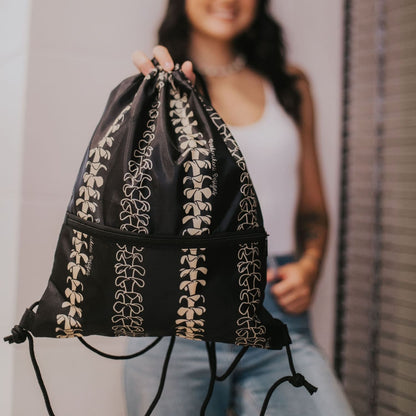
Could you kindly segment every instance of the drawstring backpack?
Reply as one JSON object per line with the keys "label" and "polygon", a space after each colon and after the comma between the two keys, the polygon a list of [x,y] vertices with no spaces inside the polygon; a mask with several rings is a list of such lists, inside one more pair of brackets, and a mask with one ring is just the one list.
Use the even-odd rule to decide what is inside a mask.
{"label": "drawstring backpack", "polygon": [[[111,91],[102,116],[93,134],[80,167],[59,235],[51,274],[42,298],[28,308],[5,341],[19,343],[28,338],[31,358],[49,415],[54,415],[34,353],[33,337],[76,338],[94,352],[111,359],[128,359],[143,354],[168,335],[170,341],[162,371],[159,388],[146,414],[150,415],[161,396],[169,360],[177,336],[205,343],[211,375],[206,397],[199,413],[204,416],[215,383],[228,377],[249,347],[281,350],[286,347],[291,374],[276,381],[266,395],[260,415],[265,414],[270,397],[279,384],[287,380],[295,387],[304,386],[312,395],[316,390],[294,367],[289,345],[291,341],[287,326],[271,316],[263,306],[266,277],[267,235],[264,229],[260,206],[243,157],[226,124],[211,105],[206,86],[197,72],[197,79],[203,94],[186,77],[177,62],[171,72],[165,72],[153,57],[154,69],[146,76],[140,73],[126,78]],[[143,337],[157,337],[145,350],[126,356],[115,356],[99,351],[85,341],[87,335]],[[242,347],[224,375],[216,374],[215,342],[236,344]]]}

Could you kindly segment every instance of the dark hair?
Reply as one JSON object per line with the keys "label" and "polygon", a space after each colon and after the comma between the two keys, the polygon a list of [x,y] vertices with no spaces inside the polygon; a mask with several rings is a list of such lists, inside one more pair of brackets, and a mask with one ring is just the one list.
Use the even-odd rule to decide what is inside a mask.
{"label": "dark hair", "polygon": [[[244,54],[250,67],[270,80],[274,87],[276,95],[286,112],[299,124],[300,120],[300,105],[301,97],[295,83],[299,76],[290,74],[286,70],[286,46],[282,27],[270,14],[268,10],[269,0],[258,0],[256,15],[250,27],[243,33],[234,39],[234,47],[236,51]],[[190,26],[185,9],[185,0],[169,0],[165,14],[158,31],[158,44],[167,47],[175,63],[182,63],[187,60],[192,60],[189,54]],[[194,71],[200,76],[194,63]],[[202,86],[206,89],[206,83]]]}

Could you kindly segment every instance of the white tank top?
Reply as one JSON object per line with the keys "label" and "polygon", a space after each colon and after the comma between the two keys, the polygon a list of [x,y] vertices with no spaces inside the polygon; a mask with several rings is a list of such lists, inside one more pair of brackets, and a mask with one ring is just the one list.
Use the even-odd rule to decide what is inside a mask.
{"label": "white tank top", "polygon": [[271,81],[265,80],[264,87],[266,102],[264,112],[259,120],[251,124],[243,126],[235,126],[227,124],[230,130],[238,144],[247,164],[247,168],[259,199],[263,216],[265,229],[268,234],[268,255],[281,255],[296,252],[295,223],[299,189],[298,169],[300,150],[300,143],[299,134],[295,123],[281,105],[276,96]]}

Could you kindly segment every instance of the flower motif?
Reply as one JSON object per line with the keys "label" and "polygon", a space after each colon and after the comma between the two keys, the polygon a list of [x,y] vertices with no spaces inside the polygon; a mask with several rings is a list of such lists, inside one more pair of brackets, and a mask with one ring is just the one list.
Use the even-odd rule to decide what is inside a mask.
{"label": "flower motif", "polygon": [[189,188],[185,188],[184,193],[185,197],[189,199],[194,199],[194,201],[202,201],[203,197],[207,199],[211,197],[212,193],[211,189],[208,187],[206,188],[199,189]]}
{"label": "flower motif", "polygon": [[189,221],[192,221],[193,228],[197,229],[201,229],[202,223],[210,225],[211,221],[211,216],[209,215],[188,215],[183,218],[183,224],[185,224]]}
{"label": "flower motif", "polygon": [[76,201],[76,206],[81,205],[81,211],[85,213],[89,212],[87,211],[95,212],[97,207],[97,203],[82,199],[83,198],[78,198]]}
{"label": "flower motif", "polygon": [[129,263],[124,264],[120,263],[116,263],[114,267],[115,267],[115,270],[118,275],[122,274],[127,278],[137,278],[143,282],[143,280],[139,278],[145,276],[145,269],[141,266],[134,265]]}
{"label": "flower motif", "polygon": [[64,323],[64,330],[68,330],[74,328],[79,328],[82,326],[81,325],[72,315],[70,316],[62,314],[58,314],[57,317],[57,323],[60,324]]}
{"label": "flower motif", "polygon": [[126,263],[127,265],[127,260],[131,261],[131,264],[136,265],[140,265],[143,260],[143,254],[142,256],[143,247],[137,248],[139,247],[133,246],[131,247],[131,251],[128,251],[128,250],[126,245],[117,244],[117,246],[120,250],[116,253],[116,260],[119,261],[123,261],[125,265]]}
{"label": "flower motif", "polygon": [[82,259],[85,265],[88,261],[88,255],[84,253],[76,251],[77,250],[72,249],[70,254],[70,258],[74,259],[74,260],[76,264],[80,264]]}
{"label": "flower motif", "polygon": [[70,288],[66,288],[65,291],[65,295],[71,304],[79,303],[83,301],[83,295]]}
{"label": "flower motif", "polygon": [[74,262],[69,262],[67,266],[67,268],[71,273],[73,278],[76,279],[78,278],[78,275],[81,271],[82,275],[85,275],[86,273],[86,268]]}
{"label": "flower motif", "polygon": [[184,210],[186,214],[190,214],[191,210],[194,215],[199,215],[204,211],[211,211],[212,209],[212,204],[208,202],[198,201],[194,201],[192,202],[188,202],[184,204]]}
{"label": "flower motif", "polygon": [[68,276],[66,280],[67,283],[70,283],[70,287],[73,291],[77,290],[77,289],[82,291],[83,289],[83,283],[76,279],[71,276]]}
{"label": "flower motif", "polygon": [[83,237],[80,232],[76,232],[74,236],[73,238],[72,236],[72,244],[76,252],[82,252],[80,251],[84,248],[87,248],[88,246],[87,242],[84,239],[83,241]]}
{"label": "flower motif", "polygon": [[192,171],[192,175],[196,176],[200,174],[202,168],[203,169],[210,169],[211,167],[211,163],[209,160],[205,160],[193,159],[195,160],[191,160],[185,161],[183,165],[184,167],[185,172],[189,172],[190,170]]}
{"label": "flower motif", "polygon": [[[190,295],[195,295],[196,293],[197,288],[198,284],[202,286],[205,286],[207,281],[199,279],[194,279],[196,280],[186,281],[182,281],[179,286],[180,290],[184,290],[188,291]],[[187,299],[190,299],[188,296]]]}
{"label": "flower motif", "polygon": [[194,267],[190,266],[190,268],[181,268],[180,271],[180,276],[181,278],[188,277],[192,280],[195,280],[200,273],[207,274],[208,269],[205,267],[199,266],[201,267]]}
{"label": "flower motif", "polygon": [[[204,330],[201,328],[197,328],[203,326],[204,322],[204,320],[198,319],[178,319],[174,321],[177,324],[181,324],[186,323],[186,325],[184,328],[187,332],[188,334],[188,331],[191,328],[198,331],[202,332]],[[191,335],[194,331],[190,332],[189,333],[191,333]]]}
{"label": "flower motif", "polygon": [[195,268],[197,265],[198,260],[206,261],[206,256],[198,251],[203,251],[206,249],[183,249],[182,251],[187,254],[181,257],[180,261],[182,265],[183,263],[184,265],[185,261],[187,262],[189,266]]}
{"label": "flower motif", "polygon": [[68,317],[73,317],[77,315],[80,317],[82,317],[82,309],[74,304],[73,304],[70,302],[66,301],[62,303],[62,308],[69,308],[68,315]]}
{"label": "flower motif", "polygon": [[199,189],[201,189],[204,185],[205,187],[204,182],[208,180],[210,183],[212,180],[211,176],[207,175],[199,174],[201,175],[191,176],[185,176],[183,180],[184,185],[187,182],[191,182],[193,187]]}
{"label": "flower motif", "polygon": [[89,187],[94,188],[101,187],[103,184],[103,178],[100,176],[93,175],[93,174],[89,172],[85,172],[83,176],[83,180],[85,185]]}
{"label": "flower motif", "polygon": [[113,306],[114,311],[124,316],[136,316],[140,314],[144,309],[141,303],[142,299],[141,295],[139,293],[131,292],[126,292],[123,290],[118,290],[115,295],[116,301]]}
{"label": "flower motif", "polygon": [[177,312],[179,316],[185,316],[187,320],[192,320],[195,315],[201,316],[202,314],[206,312],[206,308],[203,306],[195,306],[193,307],[180,307]]}
{"label": "flower motif", "polygon": [[103,164],[99,162],[95,162],[89,161],[86,164],[87,167],[88,165],[90,169],[90,173],[95,176],[98,176],[99,171],[102,169],[107,170],[107,167]]}

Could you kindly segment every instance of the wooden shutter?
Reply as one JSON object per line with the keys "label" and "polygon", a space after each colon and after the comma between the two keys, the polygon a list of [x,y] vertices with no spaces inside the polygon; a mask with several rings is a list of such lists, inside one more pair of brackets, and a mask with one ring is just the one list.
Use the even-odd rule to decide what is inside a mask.
{"label": "wooden shutter", "polygon": [[337,320],[335,350],[335,366],[353,406],[358,416],[412,416],[416,414],[416,148],[416,0],[345,0],[344,73],[344,103],[341,199],[338,270]]}

